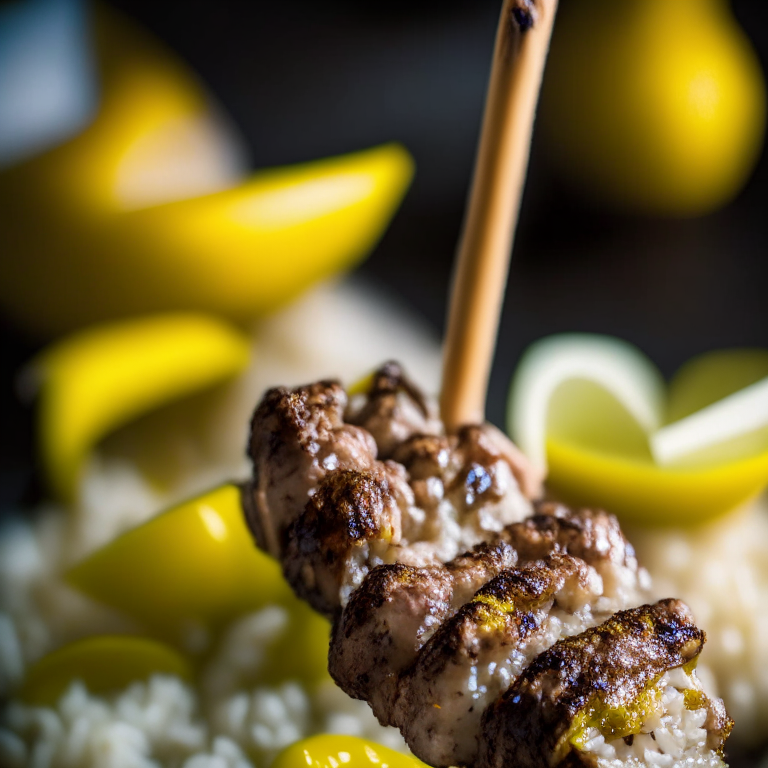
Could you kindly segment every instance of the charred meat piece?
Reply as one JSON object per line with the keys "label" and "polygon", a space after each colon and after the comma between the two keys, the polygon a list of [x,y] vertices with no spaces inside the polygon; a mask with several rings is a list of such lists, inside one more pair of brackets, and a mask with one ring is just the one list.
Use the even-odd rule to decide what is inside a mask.
{"label": "charred meat piece", "polygon": [[340,620],[335,624],[329,651],[329,671],[336,682],[349,696],[367,701],[375,714],[383,723],[389,721],[401,674],[413,661],[429,635],[450,614],[453,587],[450,573],[443,567],[417,568],[400,564],[381,565],[371,571],[349,601]]}
{"label": "charred meat piece", "polygon": [[325,477],[303,512],[290,526],[284,558],[284,571],[295,592],[321,613],[333,616],[338,609],[341,593],[350,594],[363,580],[371,563],[380,563],[390,545],[398,543],[401,537],[399,513],[385,475],[349,470],[336,470]]}
{"label": "charred meat piece", "polygon": [[370,469],[376,457],[376,444],[369,432],[343,422],[343,415],[347,402],[347,395],[339,383],[334,381],[322,381],[290,391],[282,387],[268,390],[252,417],[249,444],[249,454],[253,463],[253,477],[243,493],[247,520],[259,545],[275,556],[282,554],[286,530],[304,508],[327,471],[345,468],[360,470]]}
{"label": "charred meat piece", "polygon": [[681,717],[679,712],[667,713],[675,697],[669,689],[678,690],[668,674],[679,669],[688,677],[703,646],[705,634],[694,625],[688,608],[678,600],[667,600],[617,613],[606,622],[575,637],[563,639],[537,657],[521,676],[483,715],[479,768],[562,766],[598,766],[601,760],[617,759],[631,761],[639,745],[645,751],[644,741],[656,745],[654,752],[670,756],[669,765],[675,759],[684,759],[694,753],[709,765],[719,764],[718,753],[730,729],[730,722],[719,707],[714,707],[697,693],[694,711],[701,726],[709,722],[709,730],[682,736],[673,754],[668,734],[677,723],[663,721]]}
{"label": "charred meat piece", "polygon": [[351,696],[368,701],[379,720],[385,723],[393,722],[393,708],[402,672],[414,662],[419,651],[444,620],[450,616],[483,585],[515,564],[516,554],[506,542],[481,545],[443,566],[420,568],[400,564],[382,565],[373,569],[354,593],[334,627],[329,653],[329,672],[340,687]]}
{"label": "charred meat piece", "polygon": [[383,459],[391,458],[397,448],[414,435],[439,435],[442,431],[442,425],[438,418],[435,406],[406,376],[397,362],[389,361],[373,374],[366,396],[356,402],[354,398],[347,410],[346,419],[349,423],[362,427],[374,437],[379,450],[379,457]]}
{"label": "charred meat piece", "polygon": [[416,662],[402,678],[394,719],[414,753],[433,766],[472,765],[477,755],[481,716],[486,707],[498,698],[538,654],[570,630],[578,632],[594,624],[590,606],[601,593],[601,580],[594,570],[580,559],[557,554],[503,572],[480,589],[474,597],[440,627],[419,654]]}
{"label": "charred meat piece", "polygon": [[502,534],[518,552],[522,559],[534,559],[543,557],[553,551],[560,551],[579,557],[595,568],[603,579],[605,600],[601,610],[615,610],[643,602],[644,594],[650,585],[648,574],[638,564],[633,547],[625,537],[615,516],[601,510],[580,509],[572,510],[560,504],[546,502],[535,504],[535,515],[521,522],[507,527]]}
{"label": "charred meat piece", "polygon": [[[458,435],[443,436],[432,405],[405,377],[397,365],[389,363],[374,375],[369,390],[353,408],[339,382],[324,381],[290,390],[281,387],[268,391],[254,413],[248,451],[253,463],[253,477],[242,493],[247,520],[258,544],[282,560],[286,576],[300,595],[329,616],[335,615],[371,568],[383,563],[401,562],[420,567],[442,564],[531,513],[530,500],[521,489],[537,487],[532,470],[507,438],[489,425],[464,428]],[[321,521],[328,516],[336,528]]]}

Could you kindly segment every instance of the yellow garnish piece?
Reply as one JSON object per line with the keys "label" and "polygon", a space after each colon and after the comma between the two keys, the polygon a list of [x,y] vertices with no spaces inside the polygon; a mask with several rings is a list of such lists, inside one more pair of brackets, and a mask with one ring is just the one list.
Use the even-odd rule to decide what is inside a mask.
{"label": "yellow garnish piece", "polygon": [[352,736],[340,735],[317,735],[297,742],[283,750],[274,761],[273,768],[341,768],[345,765],[354,768],[424,768],[425,764],[413,756],[400,753],[373,742]]}
{"label": "yellow garnish piece", "polygon": [[351,397],[358,395],[363,395],[368,393],[373,383],[374,373],[371,372],[356,381],[347,388],[347,394]]}
{"label": "yellow garnish piece", "polygon": [[202,315],[177,313],[115,323],[80,332],[46,350],[32,366],[40,385],[39,431],[43,462],[52,488],[61,497],[69,501],[75,495],[82,468],[94,445],[110,432],[136,417],[165,403],[219,383],[241,372],[250,360],[250,343],[243,334],[220,320]]}
{"label": "yellow garnish piece", "polygon": [[91,597],[129,614],[170,642],[185,643],[185,633],[194,628],[216,628],[245,612],[271,602],[283,602],[292,599],[277,562],[256,547],[244,521],[238,487],[226,485],[176,506],[120,536],[75,565],[65,576],[67,582]]}
{"label": "yellow garnish piece", "polygon": [[80,679],[91,693],[105,693],[123,688],[134,681],[145,679],[155,673],[173,675],[188,681],[192,679],[192,671],[186,660],[172,648],[156,641],[141,637],[109,635],[90,637],[70,643],[43,657],[31,666],[27,671],[21,691],[22,700],[37,706],[54,706],[72,682]]}
{"label": "yellow garnish piece", "polygon": [[662,708],[662,691],[656,680],[627,705],[613,707],[606,704],[597,697],[583,710],[577,714],[567,734],[561,739],[559,750],[561,751],[569,744],[583,750],[590,737],[589,732],[592,728],[597,729],[606,740],[621,738],[640,732],[643,723]]}
{"label": "yellow garnish piece", "polygon": [[210,311],[243,320],[262,315],[291,300],[314,283],[359,262],[379,238],[409,184],[414,169],[411,157],[400,145],[390,144],[345,156],[241,177],[234,144],[215,120],[204,92],[180,61],[126,22],[105,17],[98,22],[102,103],[92,125],[72,140],[0,173],[0,205],[4,258],[0,259],[0,306],[22,326],[38,334],[50,335],[107,319],[166,310]]}
{"label": "yellow garnish piece", "polygon": [[[510,404],[510,415],[525,413],[526,402],[533,403],[540,422],[519,433],[518,422],[511,418],[512,437],[522,436],[521,445],[534,459],[541,455],[540,441],[544,435],[549,487],[555,496],[574,504],[603,507],[629,522],[662,525],[697,524],[732,510],[760,493],[768,484],[768,430],[759,423],[726,440],[712,442],[712,431],[702,430],[699,450],[691,450],[660,466],[650,450],[653,434],[661,434],[694,412],[704,413],[705,408],[768,377],[768,350],[735,350],[706,354],[684,366],[670,384],[666,399],[659,400],[655,384],[660,375],[652,367],[627,389],[622,382],[651,363],[637,352],[629,366],[624,355],[611,356],[615,340],[608,340],[598,366],[584,370],[588,355],[578,354],[583,337],[572,336],[544,340],[525,356],[514,384]],[[601,343],[602,337],[589,337],[589,351]],[[539,374],[532,376],[528,355],[532,356]],[[579,365],[562,365],[563,358]],[[537,438],[525,444],[526,434]],[[604,368],[616,367],[606,375]],[[548,395],[542,402],[542,390]],[[537,381],[547,382],[538,388]]]}

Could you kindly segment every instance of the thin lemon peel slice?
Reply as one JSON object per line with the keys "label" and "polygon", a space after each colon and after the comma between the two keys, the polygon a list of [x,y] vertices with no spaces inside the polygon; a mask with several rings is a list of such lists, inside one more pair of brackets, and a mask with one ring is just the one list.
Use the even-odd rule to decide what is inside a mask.
{"label": "thin lemon peel slice", "polygon": [[[651,437],[651,447],[658,464],[686,461],[716,460],[718,456],[733,453],[735,438],[743,444],[741,455],[747,456],[768,445],[768,436],[756,433],[768,427],[768,351],[757,349],[734,349],[712,352],[689,361],[675,376],[669,388],[667,424]],[[751,440],[744,440],[746,435],[751,435]]]}
{"label": "thin lemon peel slice", "polygon": [[222,321],[202,315],[180,313],[144,318],[101,326],[75,334],[45,351],[31,366],[40,386],[39,433],[43,464],[52,489],[62,499],[72,501],[85,463],[95,444],[110,432],[136,417],[168,402],[210,387],[233,377],[245,369],[250,360],[250,342],[246,336]]}
{"label": "thin lemon peel slice", "polygon": [[547,413],[552,395],[563,383],[573,379],[590,380],[614,396],[646,432],[650,433],[661,424],[664,386],[663,379],[650,361],[630,344],[611,337],[583,334],[564,334],[543,339],[530,347],[521,360],[513,379],[508,414],[510,431],[520,448],[542,471],[547,469],[546,429]]}
{"label": "thin lemon peel slice", "polygon": [[358,768],[426,768],[425,764],[412,755],[404,754],[368,740],[353,736],[322,734],[300,740],[286,748],[277,756],[273,764],[273,768],[340,768],[343,764]]}
{"label": "thin lemon peel slice", "polygon": [[120,610],[141,622],[153,633],[186,649],[201,631],[206,635],[246,612],[270,603],[283,603],[289,599],[290,593],[277,562],[256,547],[245,523],[238,486],[227,484],[168,509],[147,522],[121,535],[77,564],[64,575],[67,583],[94,599]]}
{"label": "thin lemon peel slice", "polygon": [[135,681],[145,679],[154,674],[164,674],[176,676],[191,682],[193,675],[191,667],[184,657],[172,648],[148,638],[129,636],[105,635],[85,638],[61,647],[38,660],[27,671],[20,695],[26,703],[37,706],[54,706],[74,681],[80,680],[91,693],[104,693],[120,690]]}
{"label": "thin lemon peel slice", "polygon": [[[655,432],[646,430],[624,404],[630,399],[601,386],[597,375],[589,382],[565,379],[552,388],[538,429],[546,434],[546,452],[549,468],[548,486],[554,495],[570,503],[605,507],[627,521],[648,525],[695,525],[728,512],[755,497],[768,485],[768,430],[750,422],[740,435],[706,445],[703,440],[690,442],[695,452],[677,455],[675,464],[658,465],[651,450]],[[670,384],[668,410],[684,423],[735,397],[737,401],[768,373],[768,352],[760,350],[733,350],[707,354],[685,366]],[[537,387],[536,377],[520,380],[529,390],[513,386],[510,413],[524,409],[526,396]],[[579,351],[575,337],[567,349],[554,344],[542,348],[550,354],[557,354],[564,348],[570,358]],[[544,360],[541,365],[557,371],[551,360]],[[659,381],[653,367],[652,380]]]}

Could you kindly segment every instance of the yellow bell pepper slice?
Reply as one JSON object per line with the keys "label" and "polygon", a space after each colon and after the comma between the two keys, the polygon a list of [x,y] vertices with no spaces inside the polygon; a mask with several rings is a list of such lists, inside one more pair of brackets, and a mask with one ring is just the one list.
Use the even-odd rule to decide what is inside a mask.
{"label": "yellow bell pepper slice", "polygon": [[99,694],[120,690],[136,680],[143,680],[154,674],[164,674],[177,676],[187,681],[192,680],[192,671],[187,661],[177,652],[164,644],[143,637],[106,635],[85,638],[66,645],[41,658],[28,669],[20,694],[25,703],[37,706],[53,707],[72,682],[80,680],[90,692]]}
{"label": "yellow bell pepper slice", "polygon": [[352,736],[322,734],[303,739],[289,746],[277,756],[273,764],[273,768],[341,768],[346,765],[353,768],[425,768],[425,764],[412,755],[404,754],[367,740]]}
{"label": "yellow bell pepper slice", "polygon": [[269,603],[287,601],[291,597],[278,563],[256,547],[244,520],[238,487],[228,484],[169,509],[140,526],[128,531],[84,559],[66,573],[65,580],[83,593],[130,615],[170,642],[185,645],[188,631],[215,629],[243,613]]}
{"label": "yellow bell pepper slice", "polygon": [[[244,181],[227,157],[234,143],[215,128],[205,94],[182,64],[125,22],[102,21],[98,50],[102,73],[103,101],[94,122],[73,140],[0,173],[0,214],[5,258],[0,259],[0,305],[23,327],[45,336],[115,317],[172,310],[204,310],[243,320],[261,315],[291,300],[317,281],[350,267],[364,256],[379,238],[410,182],[414,164],[405,149],[393,143],[342,157],[260,173]],[[160,205],[150,198],[162,186],[166,197]],[[176,195],[168,189],[169,179],[176,179]],[[204,154],[209,158],[190,176]]]}
{"label": "yellow bell pepper slice", "polygon": [[85,461],[96,443],[110,432],[139,415],[170,401],[212,386],[236,375],[247,366],[250,356],[250,342],[244,334],[216,318],[182,313],[144,318],[101,326],[75,334],[45,351],[33,364],[32,369],[40,384],[39,433],[43,463],[53,490],[66,501],[74,497]]}
{"label": "yellow bell pepper slice", "polygon": [[[768,486],[768,429],[759,429],[685,456],[670,464],[659,466],[652,457],[649,442],[652,433],[629,411],[622,400],[599,383],[599,377],[583,378],[564,379],[553,390],[546,409],[546,453],[549,470],[548,486],[553,495],[573,504],[602,507],[633,523],[644,525],[696,525],[723,514],[754,498]],[[683,418],[768,375],[768,352],[761,350],[734,350],[704,355],[683,367],[669,386],[666,421]],[[513,392],[514,412],[520,412],[537,383],[531,380],[528,392],[518,389]]]}

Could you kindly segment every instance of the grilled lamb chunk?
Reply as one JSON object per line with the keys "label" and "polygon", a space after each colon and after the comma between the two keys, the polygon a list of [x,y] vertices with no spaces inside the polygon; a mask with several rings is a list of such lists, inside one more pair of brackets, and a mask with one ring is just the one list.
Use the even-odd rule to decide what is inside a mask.
{"label": "grilled lamb chunk", "polygon": [[342,601],[362,582],[370,567],[383,562],[388,549],[401,540],[400,514],[386,473],[372,471],[336,470],[327,474],[301,514],[289,527],[283,561],[285,575],[297,593],[318,611],[330,617],[335,615]]}
{"label": "grilled lamb chunk", "polygon": [[[661,705],[654,688],[667,672],[688,665],[698,657],[705,640],[704,633],[694,625],[688,608],[678,600],[666,600],[620,612],[602,624],[577,636],[563,639],[537,657],[509,689],[484,713],[478,768],[501,768],[512,765],[521,768],[540,768],[544,766],[597,766],[599,757],[583,748],[586,730],[593,726],[606,738],[621,739],[640,733],[646,719],[651,719]],[[714,715],[704,750],[719,749],[731,726]]]}
{"label": "grilled lamb chunk", "polygon": [[343,422],[343,415],[347,402],[347,395],[339,383],[334,381],[322,381],[290,391],[282,387],[267,391],[252,418],[248,452],[253,462],[253,477],[244,494],[244,504],[248,522],[259,545],[278,558],[282,553],[287,529],[301,512],[327,472],[337,469],[367,470],[373,465],[377,450],[375,442],[368,432]]}
{"label": "grilled lamb chunk", "polygon": [[417,568],[399,563],[375,567],[352,596],[339,621],[335,624],[329,651],[329,672],[339,686],[350,696],[367,701],[380,721],[387,722],[391,719],[391,712],[401,672],[411,664],[428,636],[451,612],[453,586],[450,572],[443,567]]}
{"label": "grilled lamb chunk", "polygon": [[[249,452],[253,462],[253,477],[242,493],[246,517],[258,544],[282,560],[287,578],[314,607],[332,617],[371,568],[382,563],[400,562],[419,567],[440,565],[484,540],[504,526],[531,514],[531,504],[521,488],[534,488],[533,473],[508,439],[489,425],[463,428],[457,435],[443,436],[433,415],[434,406],[406,379],[396,364],[388,364],[375,374],[369,391],[357,409],[348,406],[346,393],[336,381],[324,381],[290,390],[283,388],[269,389],[252,418]],[[320,521],[327,514],[341,528],[336,532]],[[337,501],[343,501],[344,511],[336,510]]]}
{"label": "grilled lamb chunk", "polygon": [[533,658],[570,629],[580,631],[593,623],[590,606],[601,593],[601,581],[595,570],[581,560],[567,555],[555,554],[548,558],[531,562],[504,571],[480,589],[472,599],[442,625],[420,652],[415,663],[402,678],[394,719],[414,753],[433,766],[473,765],[477,755],[481,716],[486,707],[500,696]]}
{"label": "grilled lamb chunk", "polygon": [[384,723],[393,722],[392,712],[400,675],[416,658],[419,651],[440,624],[473,595],[475,591],[516,562],[516,554],[505,541],[494,544],[484,544],[442,566],[418,568],[401,564],[380,565],[372,570],[354,593],[334,627],[329,653],[329,672],[340,687],[351,696],[368,701],[379,720]]}
{"label": "grilled lamb chunk", "polygon": [[533,559],[543,557],[553,551],[560,551],[579,557],[597,570],[604,582],[604,600],[600,610],[615,610],[643,602],[651,582],[646,571],[639,567],[633,548],[624,535],[615,516],[601,510],[582,509],[572,510],[560,504],[545,502],[535,504],[535,515],[519,523],[507,527],[502,534],[518,552],[521,559]]}
{"label": "grilled lamb chunk", "polygon": [[365,429],[374,437],[379,450],[379,457],[383,459],[391,458],[398,447],[414,435],[437,435],[444,431],[438,417],[434,403],[424,395],[422,391],[409,380],[398,363],[389,361],[373,374],[366,396],[358,402],[353,401],[347,409],[346,420]]}

